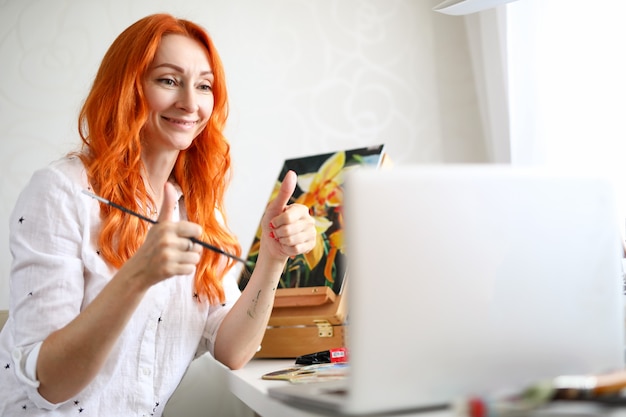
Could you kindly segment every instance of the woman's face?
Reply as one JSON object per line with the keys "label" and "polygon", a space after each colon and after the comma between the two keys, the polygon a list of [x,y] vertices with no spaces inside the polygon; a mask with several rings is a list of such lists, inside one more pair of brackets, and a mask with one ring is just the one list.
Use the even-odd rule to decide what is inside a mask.
{"label": "woman's face", "polygon": [[163,38],[152,63],[149,68],[144,81],[144,89],[150,113],[142,132],[142,138],[146,145],[153,150],[182,150],[188,148],[196,137],[205,127],[211,114],[214,103],[212,88],[214,77],[204,47],[197,41],[182,35],[167,35]]}

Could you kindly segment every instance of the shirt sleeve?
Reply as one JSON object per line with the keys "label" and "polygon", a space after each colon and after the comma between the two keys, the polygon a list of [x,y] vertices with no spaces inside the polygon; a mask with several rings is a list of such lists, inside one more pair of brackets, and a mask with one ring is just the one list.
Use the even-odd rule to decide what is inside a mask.
{"label": "shirt sleeve", "polygon": [[16,374],[30,399],[41,408],[53,409],[59,406],[50,403],[38,394],[35,365],[41,343],[49,334],[64,326],[79,314],[84,293],[84,272],[81,257],[83,234],[81,223],[82,213],[78,204],[81,182],[73,180],[50,165],[35,173],[19,197],[10,218],[10,248],[13,258],[10,274],[11,283],[10,292],[12,319],[15,323],[14,332],[15,347],[12,354]]}

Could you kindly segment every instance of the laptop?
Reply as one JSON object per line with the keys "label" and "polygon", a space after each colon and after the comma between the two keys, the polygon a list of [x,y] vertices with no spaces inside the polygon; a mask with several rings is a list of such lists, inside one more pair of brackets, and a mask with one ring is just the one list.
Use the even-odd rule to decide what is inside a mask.
{"label": "laptop", "polygon": [[624,311],[620,235],[613,189],[607,180],[579,175],[556,174],[536,169],[480,165],[397,166],[388,170],[357,169],[345,180],[345,225],[349,280],[348,290],[350,370],[348,379],[308,384],[287,384],[269,389],[270,396],[294,405],[337,415],[362,415],[444,407],[464,397],[525,388],[530,384],[560,375],[595,374],[624,368]]}

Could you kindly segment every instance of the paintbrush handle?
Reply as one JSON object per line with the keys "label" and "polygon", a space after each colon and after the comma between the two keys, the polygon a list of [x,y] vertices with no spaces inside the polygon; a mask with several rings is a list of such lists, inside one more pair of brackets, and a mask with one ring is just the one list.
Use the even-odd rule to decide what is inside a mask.
{"label": "paintbrush handle", "polygon": [[109,201],[108,203],[109,205],[122,211],[137,217],[143,220],[153,224],[157,224],[157,221],[141,214],[133,211],[117,204]]}
{"label": "paintbrush handle", "polygon": [[[157,221],[113,202],[102,197],[96,195],[85,190],[81,191],[87,195],[105,204],[109,205],[126,213],[132,215],[150,223],[155,224],[159,223]],[[188,238],[193,242],[198,244],[203,247],[221,254],[235,260],[243,263],[249,266],[253,266],[255,264],[253,262],[243,259],[232,254],[228,253],[221,249],[215,246],[193,237]]]}
{"label": "paintbrush handle", "polygon": [[593,391],[597,395],[602,395],[615,393],[620,391],[626,387],[626,371],[617,372],[603,375],[596,376],[596,386]]}
{"label": "paintbrush handle", "polygon": [[217,252],[230,258],[249,265],[254,265],[251,261],[245,260],[237,256],[224,251],[221,249],[206,242],[200,240],[193,237],[189,238],[192,242],[193,242],[213,251]]}
{"label": "paintbrush handle", "polygon": [[626,387],[626,371],[618,371],[613,373],[597,375],[563,376],[558,377],[554,380],[555,394],[555,398],[560,399],[586,399],[617,393]]}

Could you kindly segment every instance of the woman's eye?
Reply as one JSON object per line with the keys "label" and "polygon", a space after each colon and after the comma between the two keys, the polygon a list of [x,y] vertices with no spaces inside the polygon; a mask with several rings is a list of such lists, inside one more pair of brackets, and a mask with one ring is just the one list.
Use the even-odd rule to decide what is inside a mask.
{"label": "woman's eye", "polygon": [[168,86],[174,86],[177,84],[175,80],[168,78],[162,78],[157,80],[158,83]]}
{"label": "woman's eye", "polygon": [[199,84],[199,89],[203,91],[208,92],[212,91],[212,85],[210,84],[201,84],[200,86]]}

